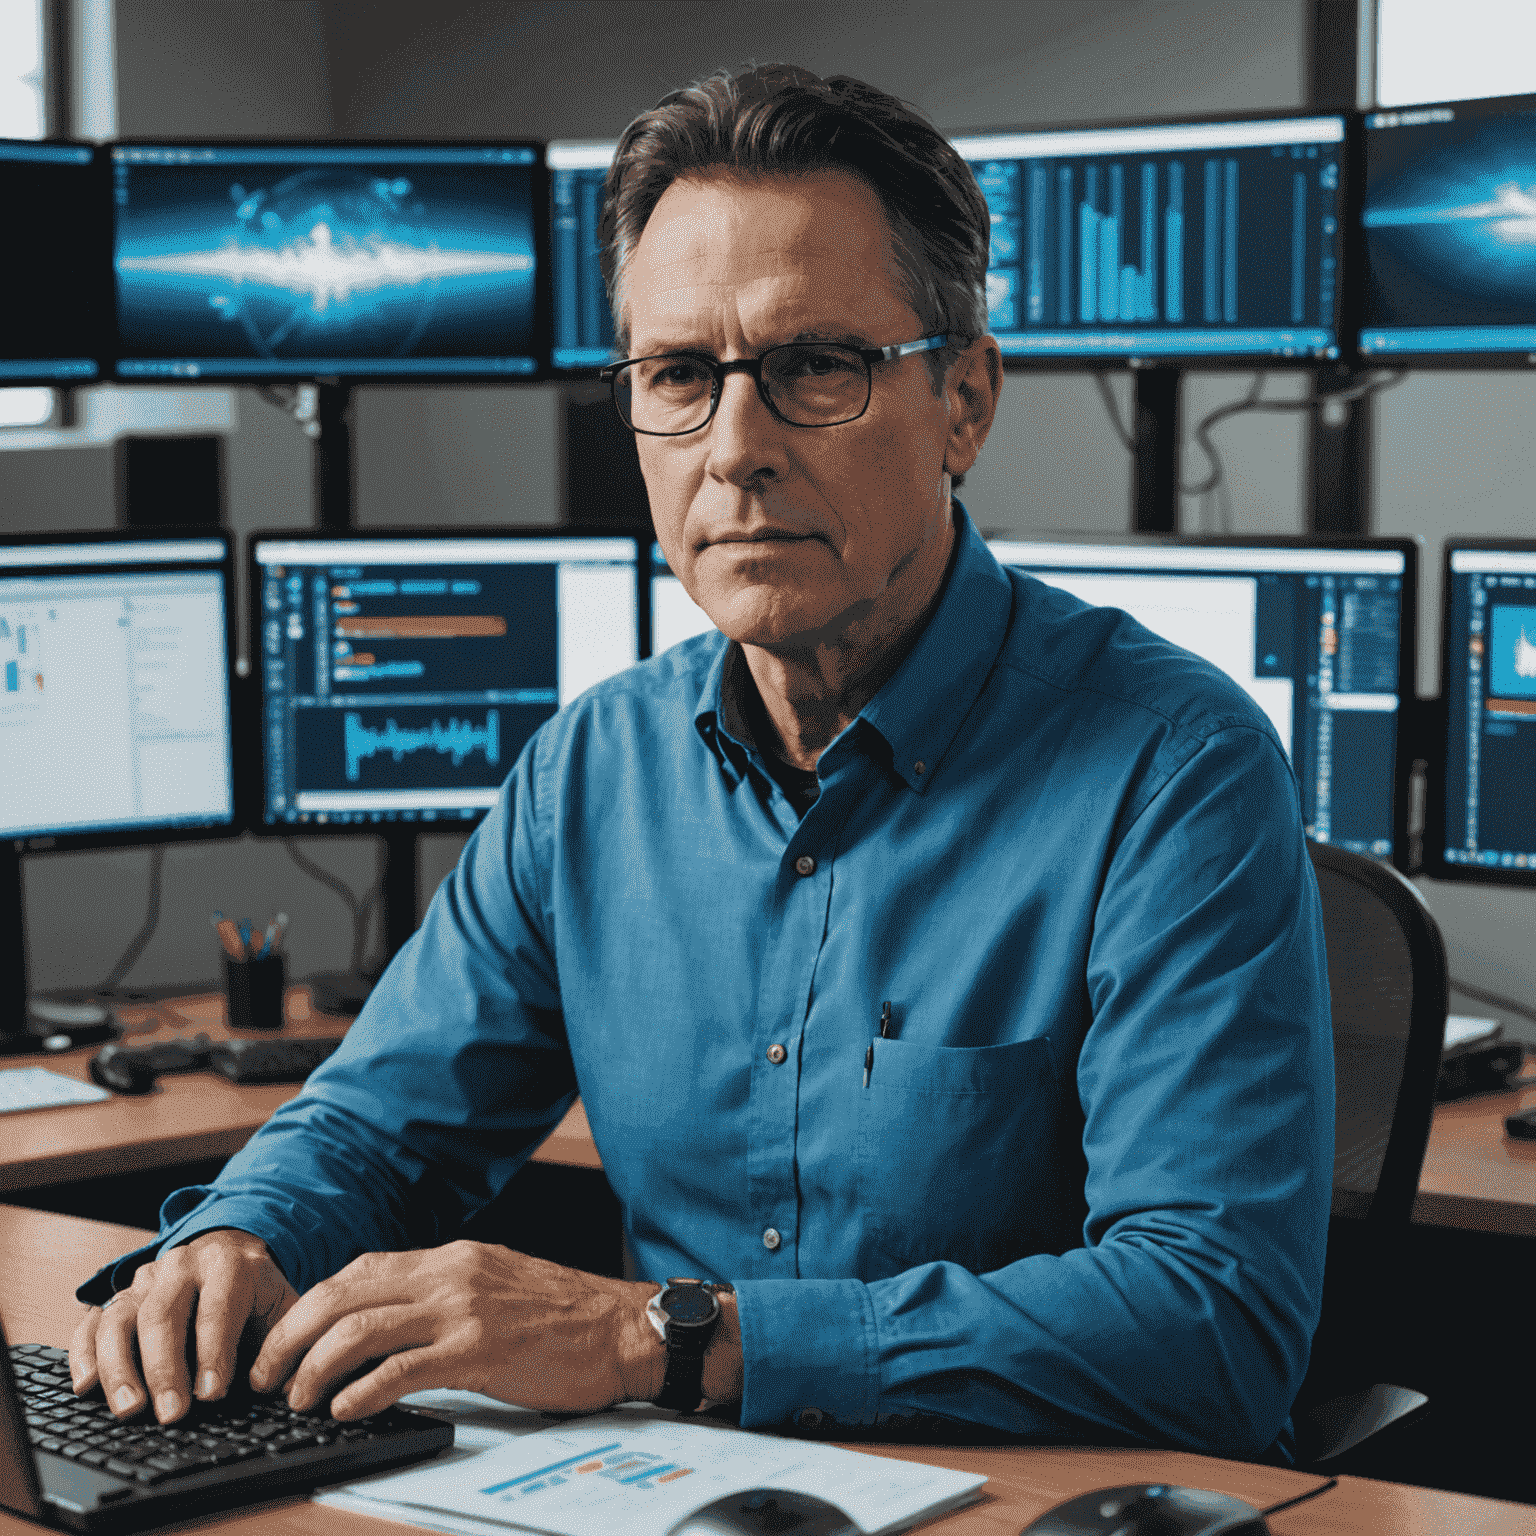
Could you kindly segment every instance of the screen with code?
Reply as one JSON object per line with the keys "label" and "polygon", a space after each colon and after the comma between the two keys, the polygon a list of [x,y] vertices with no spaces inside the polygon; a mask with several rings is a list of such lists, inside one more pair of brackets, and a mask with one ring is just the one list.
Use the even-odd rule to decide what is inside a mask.
{"label": "screen with code", "polygon": [[1208,660],[1244,688],[1268,717],[1299,775],[1307,836],[1381,859],[1402,850],[1401,788],[1406,771],[1400,722],[1401,701],[1414,699],[1413,656],[1416,566],[1410,542],[1357,547],[1244,544],[1112,544],[998,540],[990,545],[999,562],[1022,570],[1095,606],[1118,607],[1164,638]]}
{"label": "screen with code", "polygon": [[556,711],[595,683],[634,664],[638,657],[637,542],[614,536],[487,537],[257,538],[253,544],[263,699],[263,823],[270,827],[476,820],[489,808],[527,739]]}
{"label": "screen with code", "polygon": [[112,148],[119,377],[131,379],[348,376],[378,378],[526,377],[538,372],[536,196],[543,173],[531,145],[121,145]]}
{"label": "screen with code", "polygon": [[1034,361],[1171,357],[1335,358],[1338,354],[1338,302],[1343,244],[1341,223],[1346,119],[1332,116],[999,133],[956,138],[955,146],[972,165],[991,212],[991,245],[987,284],[989,324],[1006,358]]}
{"label": "screen with code", "polygon": [[557,370],[588,369],[604,366],[616,356],[611,314],[600,265],[598,230],[606,175],[617,143],[556,142],[547,145],[546,158],[550,178],[552,259],[551,278],[554,318],[552,363]]}

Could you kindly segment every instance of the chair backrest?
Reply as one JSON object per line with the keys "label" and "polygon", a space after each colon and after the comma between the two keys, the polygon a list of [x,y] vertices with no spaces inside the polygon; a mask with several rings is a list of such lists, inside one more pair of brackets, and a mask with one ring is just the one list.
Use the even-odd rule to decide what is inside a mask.
{"label": "chair backrest", "polygon": [[1443,939],[1417,888],[1387,864],[1322,843],[1307,843],[1322,900],[1322,926],[1329,951],[1329,989],[1333,1004],[1333,1085],[1335,1089],[1335,1148],[1333,1152],[1333,1215],[1408,1226],[1435,1107],[1435,1081],[1444,1040],[1449,979]]}
{"label": "chair backrest", "polygon": [[1335,1055],[1336,1135],[1332,1214],[1406,1228],[1411,1214],[1429,1133],[1448,1002],[1448,970],[1440,931],[1417,889],[1394,868],[1372,859],[1327,845],[1308,842],[1320,894],[1327,951]]}

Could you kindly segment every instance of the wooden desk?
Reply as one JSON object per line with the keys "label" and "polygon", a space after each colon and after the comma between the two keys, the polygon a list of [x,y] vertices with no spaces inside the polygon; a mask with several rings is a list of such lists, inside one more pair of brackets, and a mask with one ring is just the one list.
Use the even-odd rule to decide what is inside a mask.
{"label": "wooden desk", "polygon": [[1536,1237],[1536,1142],[1515,1141],[1504,1136],[1503,1121],[1507,1115],[1536,1106],[1536,1079],[1527,1078],[1525,1087],[1441,1104],[1436,1108],[1413,1214],[1417,1223],[1517,1236]]}
{"label": "wooden desk", "polygon": [[[1226,1491],[1262,1507],[1301,1493],[1318,1482],[1313,1475],[1178,1453],[1058,1448],[964,1448],[858,1447],[905,1460],[928,1461],[988,1475],[985,1502],[923,1527],[941,1536],[1013,1536],[1050,1506],[1083,1491],[1125,1483],[1159,1480]],[[81,1310],[72,1297],[72,1286],[116,1255],[139,1245],[144,1235],[136,1230],[0,1205],[0,1316],[10,1341],[67,1344]],[[1536,1536],[1536,1508],[1347,1477],[1331,1493],[1270,1518],[1274,1536],[1338,1536],[1358,1532],[1389,1532],[1396,1536],[1426,1536],[1441,1532],[1467,1536]],[[276,1532],[286,1536],[390,1536],[399,1526],[297,1500],[203,1523],[197,1529],[242,1536]],[[0,1514],[0,1536],[36,1536],[37,1526]]]}
{"label": "wooden desk", "polygon": [[[276,1109],[298,1094],[298,1084],[239,1085],[211,1071],[165,1076],[152,1094],[0,1116],[0,1193],[233,1156]],[[159,1026],[129,1036],[130,1046],[201,1031],[215,1038],[230,1038],[222,993],[175,999],[152,1010],[127,1011],[126,1022],[150,1022],[157,1011]],[[602,1167],[579,1103],[535,1155],[535,1160],[581,1167]],[[344,1033],[348,1020],[312,1012],[306,986],[289,990],[284,1034],[332,1037]],[[12,1058],[0,1066],[37,1065],[86,1081],[93,1047],[49,1057]]]}

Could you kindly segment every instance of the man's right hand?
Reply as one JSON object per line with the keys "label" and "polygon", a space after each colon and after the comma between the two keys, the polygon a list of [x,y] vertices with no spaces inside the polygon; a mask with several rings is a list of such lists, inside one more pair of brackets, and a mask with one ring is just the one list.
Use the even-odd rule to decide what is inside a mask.
{"label": "man's right hand", "polygon": [[159,1422],[170,1423],[185,1414],[193,1399],[189,1371],[189,1326],[196,1330],[191,1369],[196,1375],[196,1398],[207,1401],[223,1397],[232,1383],[241,1333],[248,1323],[263,1338],[299,1299],[258,1237],[235,1229],[218,1229],[201,1235],[139,1268],[132,1284],[105,1308],[90,1308],[71,1341],[70,1362],[75,1393],[84,1394],[100,1382],[112,1411],[121,1419],[140,1411],[148,1394]]}

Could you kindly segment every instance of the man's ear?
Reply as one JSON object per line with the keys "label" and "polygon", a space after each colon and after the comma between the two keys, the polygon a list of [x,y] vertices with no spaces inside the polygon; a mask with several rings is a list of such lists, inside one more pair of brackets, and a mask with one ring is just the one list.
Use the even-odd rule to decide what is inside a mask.
{"label": "man's ear", "polygon": [[953,476],[962,475],[973,465],[989,433],[996,412],[1003,376],[1000,350],[993,336],[985,335],[976,339],[951,365],[946,375],[945,390],[949,398],[950,422],[945,448],[944,469]]}

